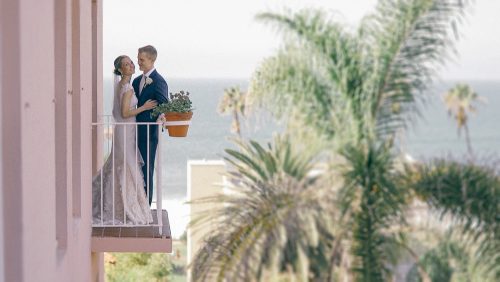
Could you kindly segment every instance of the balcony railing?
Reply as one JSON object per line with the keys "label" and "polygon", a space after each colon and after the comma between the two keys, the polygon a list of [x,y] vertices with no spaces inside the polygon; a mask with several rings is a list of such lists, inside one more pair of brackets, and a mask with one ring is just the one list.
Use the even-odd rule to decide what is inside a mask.
{"label": "balcony railing", "polygon": [[[92,123],[92,131],[97,138],[95,153],[103,165],[97,168],[98,173],[94,176],[94,180],[100,177],[99,184],[93,183],[93,199],[98,198],[97,202],[93,201],[93,214],[92,232],[93,238],[141,238],[170,238],[170,229],[167,212],[163,210],[162,203],[163,186],[162,181],[162,160],[161,155],[163,139],[166,133],[162,132],[162,126],[188,124],[188,122],[145,123],[125,122],[115,122],[111,116],[103,116],[98,123]],[[141,156],[138,146],[138,131],[140,126],[147,126],[147,151],[149,156],[150,149],[149,145],[151,125],[157,125],[158,135],[158,146],[156,152],[154,172],[154,191],[151,206],[149,210],[152,214],[153,222],[143,224],[135,223],[127,216],[128,212],[126,193],[121,194],[117,180],[122,179],[123,183],[129,183],[126,177],[131,177],[135,180],[142,177],[141,166],[137,165]],[[98,251],[156,251],[155,247],[131,248],[108,248],[100,240],[99,247],[92,247]],[[125,169],[121,171],[116,167],[119,162],[126,164],[134,163],[132,171]],[[150,185],[149,177],[144,177],[144,182],[146,186],[146,197],[143,201],[148,204]],[[145,189],[135,181],[135,197],[141,196],[138,189]],[[150,172],[150,167],[147,159],[143,158],[147,176]],[[129,133],[135,131],[135,145],[130,145],[134,140],[130,140]],[[103,202],[111,195],[111,208],[108,202]],[[112,149],[122,145],[123,150]],[[115,198],[122,195],[122,199]],[[137,240],[132,243],[137,245]],[[108,188],[112,191],[104,191]],[[110,219],[110,209],[112,214]]]}
{"label": "balcony railing", "polygon": [[[156,207],[156,212],[154,222],[147,225],[162,227],[162,196],[163,188],[161,180],[161,173],[157,173],[162,170],[161,151],[161,140],[162,136],[161,132],[162,124],[158,123],[114,122],[111,117],[105,116],[103,122],[91,124],[95,128],[97,132],[102,132],[103,140],[102,139],[104,164],[110,161],[112,175],[120,174],[119,177],[123,178],[123,183],[127,183],[128,170],[118,171],[115,160],[119,159],[123,164],[127,164],[128,159],[131,155],[127,150],[130,139],[128,134],[132,131],[138,132],[139,126],[147,126],[147,155],[150,153],[149,141],[151,125],[158,125],[158,146],[156,152],[156,161],[154,174],[156,179],[154,186],[156,197],[153,197],[152,207]],[[100,203],[92,203],[93,208],[96,204],[100,206],[100,222],[93,220],[92,227],[120,227],[143,226],[143,224],[133,224],[127,217],[129,207],[127,205],[126,193],[123,193],[123,200],[115,199],[120,193],[117,188],[116,177],[106,178],[104,168],[99,168],[100,186]],[[111,180],[112,198],[112,221],[105,220],[104,211],[104,196],[105,182]],[[131,173],[135,180],[142,176],[142,172],[139,165],[133,165]],[[138,164],[139,160],[141,156],[136,144],[133,156],[132,164]],[[146,186],[146,202],[148,202],[149,196],[149,188],[152,183],[149,183],[149,177],[144,177],[144,182]],[[119,138],[123,138],[119,141],[123,146],[122,150],[113,150],[113,140],[117,141]],[[134,181],[135,185],[136,193],[145,187],[138,187],[137,181]],[[149,163],[144,160],[148,176],[150,172]],[[116,131],[124,134],[122,136],[114,136]],[[135,143],[138,144],[138,134],[135,134]],[[116,151],[122,154],[118,157]],[[121,217],[115,217],[118,213]],[[115,204],[120,203],[118,207]]]}

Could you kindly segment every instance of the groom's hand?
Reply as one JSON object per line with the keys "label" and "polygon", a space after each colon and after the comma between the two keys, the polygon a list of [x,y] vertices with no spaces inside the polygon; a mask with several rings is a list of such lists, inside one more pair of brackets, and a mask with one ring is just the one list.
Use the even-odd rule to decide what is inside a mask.
{"label": "groom's hand", "polygon": [[144,110],[150,110],[155,108],[158,104],[159,103],[155,100],[149,99],[142,105],[144,106],[142,106]]}

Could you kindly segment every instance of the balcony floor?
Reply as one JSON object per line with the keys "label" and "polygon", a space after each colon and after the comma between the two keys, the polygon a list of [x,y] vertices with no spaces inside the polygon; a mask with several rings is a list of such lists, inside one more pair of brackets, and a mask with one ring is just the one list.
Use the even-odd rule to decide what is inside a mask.
{"label": "balcony floor", "polygon": [[[160,235],[160,226],[154,226],[108,227],[92,227],[92,252],[165,252],[170,253],[172,250],[172,240],[167,210],[162,210],[162,214],[163,226],[161,226],[162,233]],[[153,216],[154,224],[157,224],[157,214],[156,210],[151,210]]]}

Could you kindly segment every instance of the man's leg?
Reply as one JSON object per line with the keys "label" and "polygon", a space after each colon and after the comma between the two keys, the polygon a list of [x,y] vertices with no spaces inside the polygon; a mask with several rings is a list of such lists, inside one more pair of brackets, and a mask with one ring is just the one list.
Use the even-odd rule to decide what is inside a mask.
{"label": "man's leg", "polygon": [[147,178],[148,180],[147,167],[148,162],[147,145],[148,142],[147,137],[147,126],[143,125],[139,125],[138,128],[138,144],[137,144],[141,155],[144,162],[144,164],[141,169],[142,169],[142,173],[144,182],[144,186],[143,188],[147,197],[148,190],[147,189]]}

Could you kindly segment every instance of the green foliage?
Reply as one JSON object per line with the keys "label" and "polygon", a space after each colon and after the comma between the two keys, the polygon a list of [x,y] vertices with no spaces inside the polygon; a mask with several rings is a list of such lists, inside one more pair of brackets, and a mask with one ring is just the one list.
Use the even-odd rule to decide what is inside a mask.
{"label": "green foliage", "polygon": [[[434,248],[423,254],[419,262],[429,276],[432,282],[463,281],[471,281],[472,276],[468,273],[469,255],[467,251],[456,242],[453,241],[448,238],[443,238],[443,240]],[[420,282],[421,278],[417,270],[416,264],[414,265],[406,277],[406,282]]]}
{"label": "green foliage", "polygon": [[187,230],[185,230],[180,237],[179,240],[185,244],[187,244]]}
{"label": "green foliage", "polygon": [[180,91],[180,92],[174,94],[170,93],[170,98],[167,103],[163,103],[154,108],[151,114],[152,117],[155,117],[163,113],[172,112],[186,113],[193,110],[192,103],[190,99],[189,92]]}
{"label": "green foliage", "polygon": [[[329,281],[389,281],[402,249],[412,255],[424,279],[448,279],[466,267],[453,265],[455,258],[472,250],[473,260],[464,255],[463,264],[478,263],[488,266],[482,270],[491,281],[499,280],[500,259],[498,173],[485,166],[438,161],[409,168],[405,171],[399,159],[398,138],[418,115],[427,98],[428,88],[440,68],[453,54],[459,25],[464,19],[471,1],[449,0],[379,0],[374,12],[363,19],[359,27],[353,30],[322,12],[311,10],[282,14],[264,13],[257,16],[258,20],[272,24],[284,35],[283,47],[260,65],[252,78],[249,94],[257,105],[269,109],[278,119],[287,120],[286,137],[265,148],[254,141],[241,141],[239,150],[227,150],[227,161],[232,168],[226,175],[232,187],[231,193],[203,200],[210,203],[222,203],[223,207],[205,215],[205,219],[215,219],[216,224],[192,265],[196,280],[216,280],[273,281],[290,275],[291,279]],[[428,205],[442,214],[451,216],[453,228],[459,227],[461,241],[467,242],[463,253],[448,246],[444,254],[441,245],[420,259],[405,241],[411,227],[406,213],[415,197],[423,199]],[[313,174],[312,168],[318,158],[327,163],[327,169],[318,174]],[[311,155],[306,149],[320,143],[321,148]]]}
{"label": "green foliage", "polygon": [[105,264],[106,277],[108,281],[118,281],[122,282],[129,281],[166,281],[171,272],[171,268],[172,268],[168,254],[153,253],[115,253],[111,254],[105,254],[112,256]]}
{"label": "green foliage", "polygon": [[438,1],[423,0],[401,1],[379,0],[374,13],[365,17],[356,31],[352,32],[340,22],[329,19],[325,13],[308,9],[297,13],[280,14],[266,13],[258,15],[256,19],[272,24],[285,35],[285,45],[276,55],[265,60],[257,70],[252,80],[249,93],[259,102],[274,111],[278,117],[290,119],[290,130],[301,130],[299,126],[316,128],[316,135],[325,135],[331,139],[335,135],[342,135],[334,141],[343,144],[370,136],[392,138],[393,134],[403,129],[418,113],[418,105],[425,100],[425,95],[428,85],[435,76],[437,68],[444,63],[453,49],[455,38],[453,31],[464,17],[469,1],[444,0]]}
{"label": "green foliage", "polygon": [[170,255],[170,259],[172,267],[171,270],[171,274],[169,277],[169,281],[174,282],[185,282],[187,274],[186,272],[187,264],[187,246],[186,235],[185,231],[179,240],[174,240],[172,246],[172,254]]}
{"label": "green foliage", "polygon": [[395,173],[393,156],[385,145],[367,144],[368,145],[348,146],[342,153],[346,161],[343,170],[344,185],[340,191],[340,204],[344,213],[352,214],[347,219],[351,221],[350,226],[354,226],[351,240],[353,241],[352,253],[354,257],[354,265],[353,270],[357,281],[385,281],[389,278],[386,266],[386,260],[390,255],[384,245],[392,241],[394,234],[383,232],[399,222],[402,209],[406,202],[406,192],[404,188],[398,186],[398,180]]}
{"label": "green foliage", "polygon": [[287,138],[277,138],[274,143],[264,147],[253,141],[246,143],[240,142],[240,151],[226,149],[228,155],[226,159],[233,167],[227,174],[231,189],[229,193],[204,200],[200,202],[223,203],[218,210],[205,213],[197,222],[206,222],[210,218],[216,221],[204,246],[197,254],[192,266],[193,276],[196,281],[214,280],[241,281],[252,281],[256,280],[273,281],[283,272],[290,271],[303,280],[315,275],[320,275],[324,268],[318,269],[319,264],[329,264],[328,243],[332,237],[328,223],[332,213],[331,208],[319,199],[330,197],[327,191],[320,190],[319,179],[313,175],[312,157],[305,151],[298,155]]}
{"label": "green foliage", "polygon": [[321,11],[308,10],[283,14],[265,13],[258,15],[257,19],[271,24],[284,34],[285,45],[276,55],[265,60],[256,72],[251,82],[249,94],[261,105],[270,109],[278,118],[289,119],[288,130],[294,132],[314,129],[313,136],[300,141],[308,145],[311,139],[325,138],[332,141],[327,148],[344,157],[342,171],[343,186],[339,192],[339,203],[342,210],[342,222],[352,229],[352,234],[345,234],[347,240],[353,243],[351,249],[354,278],[360,281],[383,281],[389,279],[387,267],[389,254],[383,250],[386,244],[395,240],[391,226],[404,226],[403,207],[407,206],[408,187],[396,173],[396,162],[393,153],[397,151],[394,140],[419,113],[419,107],[425,102],[428,86],[436,76],[438,70],[453,52],[457,26],[464,18],[469,1],[443,0],[439,1],[423,0],[393,1],[379,0],[374,12],[363,19],[360,26],[353,32],[340,22],[333,20]]}
{"label": "green foliage", "polygon": [[466,124],[467,120],[467,113],[474,113],[476,110],[476,103],[483,100],[469,85],[458,83],[445,94],[444,101],[450,115],[454,116],[457,122],[457,125],[459,130]]}
{"label": "green foliage", "polygon": [[500,175],[498,171],[489,167],[498,167],[493,165],[489,166],[439,159],[406,171],[407,180],[413,188],[416,194],[433,208],[442,214],[442,216],[449,215],[459,224],[464,235],[468,235],[471,244],[477,244],[476,255],[478,263],[486,266],[486,272],[490,273],[496,280],[500,280]]}

